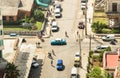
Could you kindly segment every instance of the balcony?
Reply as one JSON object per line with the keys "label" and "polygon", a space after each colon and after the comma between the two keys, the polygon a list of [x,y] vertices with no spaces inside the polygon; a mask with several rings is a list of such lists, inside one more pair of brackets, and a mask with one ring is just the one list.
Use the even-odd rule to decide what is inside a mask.
{"label": "balcony", "polygon": [[109,11],[111,12],[106,12],[107,15],[120,15],[120,12],[119,12]]}

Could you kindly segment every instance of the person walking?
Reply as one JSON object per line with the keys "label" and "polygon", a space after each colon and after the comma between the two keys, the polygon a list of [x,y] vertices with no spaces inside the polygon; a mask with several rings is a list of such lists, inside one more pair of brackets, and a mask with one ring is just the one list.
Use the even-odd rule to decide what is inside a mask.
{"label": "person walking", "polygon": [[91,18],[89,18],[89,24],[91,22]]}
{"label": "person walking", "polygon": [[53,60],[51,60],[51,65],[53,65]]}
{"label": "person walking", "polygon": [[65,36],[68,37],[68,35],[66,31],[65,32]]}
{"label": "person walking", "polygon": [[78,30],[77,32],[77,36],[79,34]]}
{"label": "person walking", "polygon": [[56,56],[53,49],[52,48],[52,53],[55,57]]}

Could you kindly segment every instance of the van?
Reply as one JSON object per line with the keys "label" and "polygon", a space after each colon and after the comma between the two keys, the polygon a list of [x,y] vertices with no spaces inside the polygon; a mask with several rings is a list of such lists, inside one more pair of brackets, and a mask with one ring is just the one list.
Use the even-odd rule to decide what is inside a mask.
{"label": "van", "polygon": [[77,73],[77,68],[76,67],[72,67],[71,74],[71,78],[77,78],[78,74]]}
{"label": "van", "polygon": [[115,35],[113,34],[108,34],[110,35],[103,36],[102,39],[104,41],[108,41],[115,40]]}

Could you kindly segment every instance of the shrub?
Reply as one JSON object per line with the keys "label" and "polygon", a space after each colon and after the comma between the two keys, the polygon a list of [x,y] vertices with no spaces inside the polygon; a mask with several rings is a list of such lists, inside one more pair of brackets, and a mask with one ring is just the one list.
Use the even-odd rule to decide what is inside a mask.
{"label": "shrub", "polygon": [[111,47],[109,47],[104,50],[106,51],[111,51]]}
{"label": "shrub", "polygon": [[89,57],[92,57],[93,53],[93,51],[90,51],[89,53]]}
{"label": "shrub", "polygon": [[101,63],[103,59],[103,55],[104,51],[101,51],[99,56],[99,60]]}

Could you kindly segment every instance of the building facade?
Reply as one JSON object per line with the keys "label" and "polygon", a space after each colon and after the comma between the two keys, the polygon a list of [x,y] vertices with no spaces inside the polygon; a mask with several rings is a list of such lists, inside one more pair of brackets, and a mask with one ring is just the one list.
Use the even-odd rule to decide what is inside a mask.
{"label": "building facade", "polygon": [[3,40],[3,26],[2,15],[1,10],[2,12],[1,7],[1,0],[0,1],[0,60],[2,57],[2,50],[4,49]]}
{"label": "building facade", "polygon": [[105,6],[106,4],[105,9],[107,15],[109,28],[110,27],[120,27],[120,0],[106,0],[106,3]]}

